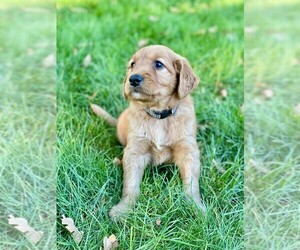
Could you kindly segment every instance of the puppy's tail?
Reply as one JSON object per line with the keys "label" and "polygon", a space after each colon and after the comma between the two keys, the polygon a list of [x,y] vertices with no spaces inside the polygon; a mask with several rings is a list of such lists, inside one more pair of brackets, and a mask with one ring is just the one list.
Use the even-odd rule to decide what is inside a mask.
{"label": "puppy's tail", "polygon": [[117,124],[117,119],[116,119],[113,117],[107,112],[99,106],[95,104],[92,104],[91,102],[90,106],[93,112],[98,116],[103,118],[110,124],[114,126],[118,125]]}

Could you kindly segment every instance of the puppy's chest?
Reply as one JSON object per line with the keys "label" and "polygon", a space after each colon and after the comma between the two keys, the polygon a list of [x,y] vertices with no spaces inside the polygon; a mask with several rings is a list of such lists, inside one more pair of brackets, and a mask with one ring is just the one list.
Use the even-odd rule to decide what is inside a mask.
{"label": "puppy's chest", "polygon": [[141,135],[146,138],[150,141],[153,149],[156,150],[161,151],[168,147],[172,146],[177,140],[181,138],[180,131],[178,128],[179,127],[177,123],[173,121],[173,123],[167,121],[159,120],[153,120],[150,122],[144,123],[141,127]]}

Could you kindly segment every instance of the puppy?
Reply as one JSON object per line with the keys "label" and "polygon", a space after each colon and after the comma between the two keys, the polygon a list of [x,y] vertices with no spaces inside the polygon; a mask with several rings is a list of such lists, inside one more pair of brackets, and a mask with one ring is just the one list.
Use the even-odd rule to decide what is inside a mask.
{"label": "puppy", "polygon": [[196,120],[194,108],[190,94],[198,84],[199,79],[193,71],[188,61],[165,46],[153,45],[142,48],[135,53],[127,65],[127,73],[123,85],[124,97],[130,102],[129,106],[120,116],[117,120],[110,116],[106,111],[95,105],[91,105],[94,113],[106,119],[109,123],[117,126],[117,135],[120,142],[125,148],[122,162],[123,166],[123,184],[122,197],[119,203],[112,208],[109,213],[110,217],[114,219],[127,212],[137,202],[140,192],[140,186],[144,171],[148,164],[157,165],[164,163],[174,163],[178,167],[186,195],[190,198],[203,210],[199,189],[199,179],[200,169],[199,152],[196,140]]}

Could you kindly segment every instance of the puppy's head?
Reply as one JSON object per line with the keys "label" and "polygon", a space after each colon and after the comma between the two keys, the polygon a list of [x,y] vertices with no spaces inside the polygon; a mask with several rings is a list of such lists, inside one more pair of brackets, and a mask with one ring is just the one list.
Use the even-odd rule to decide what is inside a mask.
{"label": "puppy's head", "polygon": [[197,86],[199,79],[195,74],[187,60],[174,52],[170,49],[164,46],[158,45],[151,45],[153,46],[148,46],[141,49],[136,52],[128,63],[126,77],[124,81],[124,94],[125,98],[131,101],[137,101],[147,103],[154,103],[156,104],[164,102],[172,97],[179,99],[183,99],[185,97]]}

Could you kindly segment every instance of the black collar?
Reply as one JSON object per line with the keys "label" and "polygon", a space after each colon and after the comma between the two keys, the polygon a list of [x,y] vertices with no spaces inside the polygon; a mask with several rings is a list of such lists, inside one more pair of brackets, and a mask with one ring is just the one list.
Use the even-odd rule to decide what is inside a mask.
{"label": "black collar", "polygon": [[146,113],[152,117],[156,118],[157,119],[163,119],[175,114],[177,110],[178,106],[175,107],[171,109],[165,109],[161,111],[159,111],[151,109],[145,109]]}

